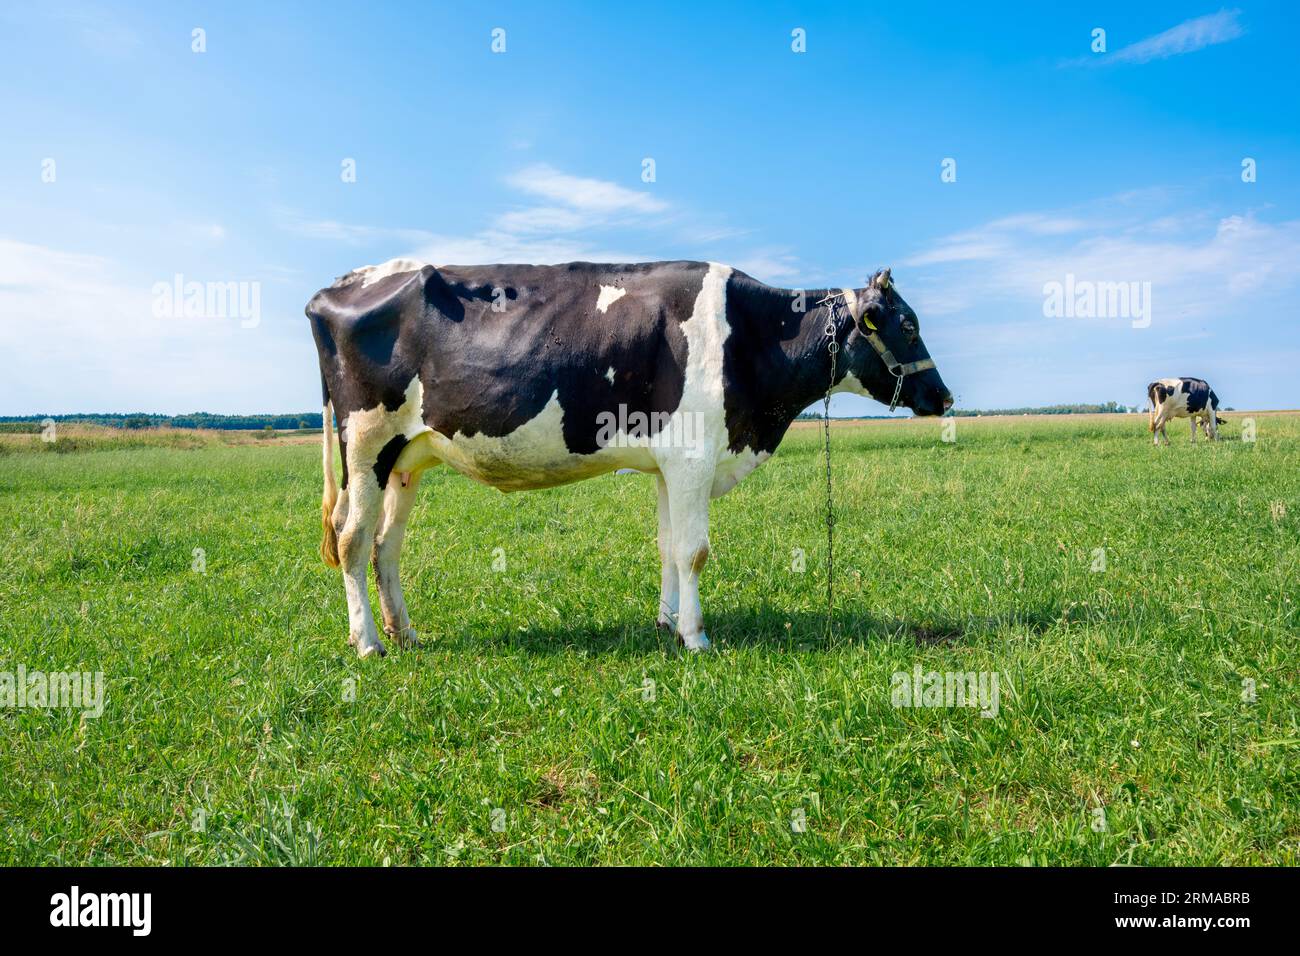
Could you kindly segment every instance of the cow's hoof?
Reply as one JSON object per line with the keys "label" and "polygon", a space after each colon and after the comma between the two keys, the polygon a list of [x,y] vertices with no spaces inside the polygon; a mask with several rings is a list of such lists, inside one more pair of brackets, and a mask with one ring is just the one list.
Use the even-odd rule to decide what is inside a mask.
{"label": "cow's hoof", "polygon": [[680,643],[690,652],[695,653],[706,651],[712,647],[704,631],[697,635],[689,636],[679,636]]}
{"label": "cow's hoof", "polygon": [[660,630],[671,632],[675,629],[675,625],[671,618],[670,618],[662,614],[656,619],[656,628]]}
{"label": "cow's hoof", "polygon": [[371,644],[357,644],[357,654],[359,659],[365,659],[372,656],[385,657],[387,652],[383,644],[377,640]]}
{"label": "cow's hoof", "polygon": [[400,649],[406,650],[418,648],[421,646],[416,629],[412,625],[402,629],[384,627],[385,633],[389,635]]}

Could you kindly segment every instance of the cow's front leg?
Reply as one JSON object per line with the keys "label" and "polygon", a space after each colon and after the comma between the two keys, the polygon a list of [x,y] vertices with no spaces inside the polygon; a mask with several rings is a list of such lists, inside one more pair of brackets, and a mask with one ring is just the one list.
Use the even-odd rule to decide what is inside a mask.
{"label": "cow's front leg", "polygon": [[667,483],[661,474],[656,477],[658,499],[658,535],[657,542],[661,565],[661,591],[656,626],[670,630],[674,629],[679,607],[679,581],[673,546],[671,515]]}
{"label": "cow's front leg", "polygon": [[417,634],[411,623],[399,576],[399,562],[406,524],[415,499],[420,473],[402,475],[394,471],[389,477],[387,487],[383,494],[383,510],[375,540],[373,562],[385,633],[394,638],[399,647],[405,648],[418,646]]}
{"label": "cow's front leg", "polygon": [[714,477],[712,468],[684,466],[666,474],[672,537],[672,554],[677,573],[679,594],[678,634],[685,647],[692,651],[707,650],[710,646],[704,627],[698,587],[699,577],[709,555],[708,527],[710,492]]}
{"label": "cow's front leg", "polygon": [[366,577],[366,571],[382,509],[381,493],[372,468],[360,466],[349,459],[350,480],[347,490],[347,502],[338,541],[340,562],[348,604],[349,622],[349,644],[355,646],[359,657],[364,658],[376,653],[382,656],[387,652],[379,639],[369,600]]}

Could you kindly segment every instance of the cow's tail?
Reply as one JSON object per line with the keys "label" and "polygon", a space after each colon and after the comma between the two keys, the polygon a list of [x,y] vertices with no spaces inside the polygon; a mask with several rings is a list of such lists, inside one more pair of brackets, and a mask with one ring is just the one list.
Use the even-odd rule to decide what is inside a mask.
{"label": "cow's tail", "polygon": [[320,546],[320,554],[327,565],[337,568],[340,563],[337,537],[333,521],[333,513],[338,497],[338,493],[333,464],[333,412],[332,401],[327,398],[322,411],[323,430],[322,453],[324,482],[321,509],[321,518],[323,534]]}

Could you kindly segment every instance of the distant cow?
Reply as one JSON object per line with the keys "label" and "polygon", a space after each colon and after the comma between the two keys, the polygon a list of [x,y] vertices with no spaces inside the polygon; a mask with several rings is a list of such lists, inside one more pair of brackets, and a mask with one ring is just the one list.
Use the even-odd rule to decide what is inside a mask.
{"label": "distant cow", "polygon": [[1198,426],[1204,429],[1207,437],[1217,441],[1217,426],[1225,421],[1217,416],[1219,398],[1205,381],[1197,378],[1182,377],[1161,379],[1148,385],[1148,397],[1151,405],[1149,427],[1154,436],[1154,444],[1159,445],[1161,436],[1169,443],[1165,425],[1172,418],[1189,418],[1191,426],[1191,441],[1195,443]]}
{"label": "distant cow", "polygon": [[[707,648],[697,581],[708,556],[708,501],[725,493],[773,453],[795,416],[831,387],[905,405],[920,415],[941,415],[953,402],[919,335],[918,319],[883,270],[862,289],[802,291],[774,289],[722,264],[700,263],[443,266],[395,260],[351,272],[315,295],[306,308],[317,346],[324,394],[322,557],[342,569],[350,617],[350,640],[361,657],[384,652],[369,605],[365,572],[372,552],[385,632],[403,647],[415,641],[398,576],[399,550],[421,472],[440,463],[503,491],[543,488],[626,468],[657,475],[661,585],[658,625],[676,628],[681,642],[693,651]],[[341,489],[334,485],[332,429],[337,414],[343,468]],[[832,383],[830,342],[838,346]]]}

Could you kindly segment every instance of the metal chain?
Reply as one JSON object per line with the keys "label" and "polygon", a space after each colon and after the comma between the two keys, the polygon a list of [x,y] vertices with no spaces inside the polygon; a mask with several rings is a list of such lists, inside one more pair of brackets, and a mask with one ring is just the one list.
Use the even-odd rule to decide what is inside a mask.
{"label": "metal chain", "polygon": [[825,331],[829,340],[827,348],[830,358],[830,377],[824,399],[824,449],[826,473],[827,583],[827,604],[826,627],[828,640],[833,637],[833,568],[833,531],[834,523],[830,431],[830,407],[831,393],[835,383],[839,347],[835,322],[835,304],[831,300],[827,305],[828,318]]}

